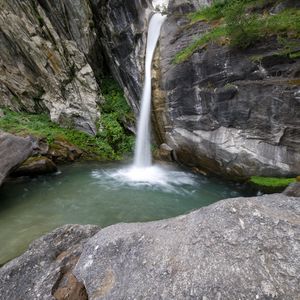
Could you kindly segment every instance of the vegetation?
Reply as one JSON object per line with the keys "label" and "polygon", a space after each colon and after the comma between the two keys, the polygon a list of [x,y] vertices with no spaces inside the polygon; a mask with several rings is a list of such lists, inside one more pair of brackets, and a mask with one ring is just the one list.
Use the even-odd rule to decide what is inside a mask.
{"label": "vegetation", "polygon": [[75,145],[85,152],[86,156],[95,155],[103,159],[120,159],[126,153],[131,151],[134,140],[132,134],[127,132],[122,124],[124,118],[130,115],[130,109],[126,102],[120,89],[112,79],[103,79],[103,91],[105,98],[105,103],[103,104],[102,113],[99,126],[99,132],[95,137],[71,128],[62,128],[57,124],[52,122],[46,114],[33,114],[22,112],[13,112],[4,108],[5,117],[0,118],[0,129],[14,134],[25,135],[29,134],[40,137],[45,137],[50,145],[57,139],[63,139]]}
{"label": "vegetation", "polygon": [[[278,2],[274,0],[215,0],[212,5],[189,15],[191,25],[201,21],[209,22],[212,29],[193,42],[193,44],[184,49],[175,56],[174,63],[181,63],[187,59],[199,48],[209,42],[217,42],[226,40],[231,47],[236,47],[244,49],[269,36],[276,36],[279,42],[283,40],[296,40],[300,38],[300,9],[285,9],[275,15],[270,13],[268,9]],[[291,48],[285,46],[285,50],[290,50],[285,54],[298,57],[299,53],[293,53],[294,46]]]}
{"label": "vegetation", "polygon": [[289,185],[291,183],[296,182],[296,178],[280,178],[266,177],[252,176],[249,182],[254,184],[258,186],[267,187],[274,187],[272,188],[281,187],[285,187]]}
{"label": "vegetation", "polygon": [[113,157],[119,158],[125,153],[131,152],[133,148],[134,140],[134,136],[127,130],[123,124],[126,122],[134,122],[134,116],[130,108],[125,99],[122,91],[116,82],[111,78],[106,77],[102,81],[102,91],[105,101],[101,108],[101,116],[99,124],[99,132],[98,137],[105,143],[107,147],[105,150],[113,154]]}

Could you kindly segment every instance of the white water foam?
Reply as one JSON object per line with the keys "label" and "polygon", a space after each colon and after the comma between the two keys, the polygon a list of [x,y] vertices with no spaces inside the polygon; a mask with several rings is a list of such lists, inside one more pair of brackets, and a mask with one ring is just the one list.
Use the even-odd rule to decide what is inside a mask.
{"label": "white water foam", "polygon": [[99,180],[99,184],[105,182],[108,187],[118,189],[122,186],[123,187],[139,188],[143,189],[147,188],[151,190],[159,190],[168,193],[185,194],[189,194],[193,192],[192,186],[197,186],[199,183],[199,178],[193,174],[181,171],[171,165],[158,166],[154,165],[153,166],[142,168],[130,166],[119,169],[101,170],[94,170],[91,175]]}

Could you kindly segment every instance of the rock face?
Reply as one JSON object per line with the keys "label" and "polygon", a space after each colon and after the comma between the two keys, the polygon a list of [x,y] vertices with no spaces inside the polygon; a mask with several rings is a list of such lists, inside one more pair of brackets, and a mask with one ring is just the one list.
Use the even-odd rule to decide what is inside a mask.
{"label": "rock face", "polygon": [[25,138],[16,136],[0,131],[0,185],[1,185],[6,176],[15,168],[19,165],[30,156],[33,150],[33,146],[32,142],[30,138]]}
{"label": "rock face", "polygon": [[[189,27],[187,18],[176,14],[169,16],[163,27],[160,42],[160,62],[161,74],[159,87],[157,93],[164,95],[164,103],[158,103],[159,108],[164,107],[163,118],[159,118],[160,124],[155,125],[160,130],[165,142],[176,151],[176,156],[181,163],[206,169],[213,172],[234,178],[248,177],[252,175],[273,176],[292,176],[300,173],[300,91],[299,87],[300,65],[300,60],[278,55],[279,44],[272,39],[245,51],[232,50],[228,47],[214,44],[209,44],[195,52],[188,61],[180,64],[171,63],[175,54],[192,43],[195,38],[200,36],[210,28],[205,22]],[[171,1],[170,5],[177,2]]]}
{"label": "rock face", "polygon": [[99,34],[106,58],[107,64],[115,78],[117,79],[124,91],[126,96],[136,113],[137,113],[142,92],[145,48],[148,20],[151,12],[152,4],[151,0],[113,0],[109,1],[103,0],[92,0],[93,6],[93,10],[95,14],[95,24],[99,31]]}
{"label": "rock face", "polygon": [[0,38],[0,105],[12,108],[14,110],[25,110],[31,112],[44,112],[49,111],[52,120],[68,126],[72,125],[76,128],[94,134],[96,130],[95,122],[99,116],[97,104],[101,98],[100,91],[90,64],[91,61],[96,71],[101,67],[102,55],[97,41],[93,23],[93,15],[87,0],[67,0],[59,1],[37,0],[29,1],[5,0],[1,1],[0,24],[1,29]]}
{"label": "rock face", "polygon": [[167,220],[147,223],[115,225],[104,229],[91,238],[85,246],[74,271],[76,278],[84,283],[90,300],[107,299],[130,299],[228,299],[232,300],[243,299],[299,299],[300,291],[300,242],[299,238],[300,228],[300,205],[299,198],[289,198],[280,194],[253,198],[240,198],[224,200],[186,215]]}
{"label": "rock face", "polygon": [[88,300],[84,286],[76,280],[76,278],[71,273],[82,251],[82,246],[88,238],[92,237],[100,228],[96,226],[86,225],[67,225],[50,233],[35,241],[30,245],[29,250],[19,257],[13,260],[0,269],[0,299],[31,300],[49,299],[54,300]]}
{"label": "rock face", "polygon": [[170,0],[169,3],[168,7],[168,11],[173,14],[174,13],[186,13],[194,11],[199,9],[210,4],[213,1],[209,0]]}

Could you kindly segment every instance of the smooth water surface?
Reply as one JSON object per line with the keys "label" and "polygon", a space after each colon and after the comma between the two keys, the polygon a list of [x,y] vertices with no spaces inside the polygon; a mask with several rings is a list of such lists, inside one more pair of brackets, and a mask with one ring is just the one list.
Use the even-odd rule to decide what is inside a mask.
{"label": "smooth water surface", "polygon": [[159,167],[159,177],[154,166],[149,169],[154,168],[153,178],[150,171],[145,181],[136,181],[127,174],[135,171],[128,167],[113,163],[88,162],[90,163],[78,163],[62,167],[60,174],[25,179],[12,182],[8,182],[1,187],[0,192],[0,264],[18,255],[24,251],[32,240],[61,225],[70,223],[89,224],[97,224],[103,227],[120,222],[131,222],[157,220],[178,215],[209,204],[223,198],[239,196],[244,193],[238,186],[229,186],[217,180],[210,180],[204,177],[182,171],[171,166]]}

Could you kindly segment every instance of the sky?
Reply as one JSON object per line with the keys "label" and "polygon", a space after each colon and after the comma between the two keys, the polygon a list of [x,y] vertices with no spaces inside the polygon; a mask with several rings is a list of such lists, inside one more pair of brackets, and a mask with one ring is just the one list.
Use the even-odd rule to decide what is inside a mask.
{"label": "sky", "polygon": [[153,5],[154,7],[158,5],[163,5],[163,3],[166,7],[167,5],[169,1],[170,0],[153,0],[152,3],[153,1]]}

